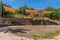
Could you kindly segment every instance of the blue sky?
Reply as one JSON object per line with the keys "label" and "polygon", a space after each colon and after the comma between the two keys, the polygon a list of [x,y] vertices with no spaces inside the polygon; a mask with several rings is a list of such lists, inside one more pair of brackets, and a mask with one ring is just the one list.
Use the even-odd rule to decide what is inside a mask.
{"label": "blue sky", "polygon": [[60,0],[1,0],[4,2],[2,3],[7,3],[7,4],[12,6],[14,8],[18,8],[24,5],[27,5],[28,7],[32,7],[36,9],[42,9],[48,6],[51,6],[56,8],[60,8]]}

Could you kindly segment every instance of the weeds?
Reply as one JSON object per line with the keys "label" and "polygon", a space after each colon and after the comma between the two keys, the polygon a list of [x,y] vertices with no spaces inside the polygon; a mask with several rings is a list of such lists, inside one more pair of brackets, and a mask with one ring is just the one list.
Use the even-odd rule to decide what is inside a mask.
{"label": "weeds", "polygon": [[53,32],[48,32],[40,35],[41,38],[54,38],[52,37],[56,36],[60,34],[60,30],[57,30]]}

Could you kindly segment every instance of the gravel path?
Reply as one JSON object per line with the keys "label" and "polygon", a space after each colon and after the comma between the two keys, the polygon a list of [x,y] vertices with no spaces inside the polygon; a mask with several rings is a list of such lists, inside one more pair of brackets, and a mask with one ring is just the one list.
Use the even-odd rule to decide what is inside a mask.
{"label": "gravel path", "polygon": [[[13,35],[9,33],[0,32],[0,40],[34,40],[32,39],[27,38],[23,37],[20,37]],[[52,39],[37,39],[40,40],[60,40],[60,35],[58,36],[56,36]]]}
{"label": "gravel path", "polygon": [[[1,32],[0,30],[0,40],[34,40],[29,38],[23,37],[21,37],[13,35],[10,33],[4,33],[3,30],[4,29],[4,30],[8,28],[4,28],[5,27],[1,28],[0,27]],[[52,39],[36,39],[39,40],[60,40],[60,35],[59,35],[57,36],[56,36]]]}
{"label": "gravel path", "polygon": [[0,40],[31,40],[33,39],[24,38],[26,37],[21,37],[13,35],[10,33],[5,33],[5,30],[9,28],[5,27],[1,27],[0,30]]}
{"label": "gravel path", "polygon": [[33,39],[29,39],[24,37],[20,37],[13,35],[9,33],[0,32],[0,40],[31,40]]}

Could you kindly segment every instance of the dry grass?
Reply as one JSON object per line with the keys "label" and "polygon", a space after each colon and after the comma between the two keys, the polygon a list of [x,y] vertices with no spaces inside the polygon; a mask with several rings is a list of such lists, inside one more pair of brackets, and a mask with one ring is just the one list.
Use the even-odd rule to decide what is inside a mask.
{"label": "dry grass", "polygon": [[[8,7],[4,6],[5,10],[5,11],[9,11],[14,13],[17,9],[18,11],[18,9]],[[26,13],[33,14],[39,14],[38,11],[39,10],[26,10]],[[55,11],[43,11],[44,14],[53,12]],[[41,13],[41,12],[40,11],[40,13]]]}

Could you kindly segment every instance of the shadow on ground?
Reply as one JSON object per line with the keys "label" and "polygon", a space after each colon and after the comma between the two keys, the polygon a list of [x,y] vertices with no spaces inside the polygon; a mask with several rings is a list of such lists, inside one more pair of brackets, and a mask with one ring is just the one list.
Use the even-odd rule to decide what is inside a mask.
{"label": "shadow on ground", "polygon": [[25,32],[31,30],[29,29],[9,29],[6,31],[10,31],[10,32],[15,34],[20,33],[27,33]]}

